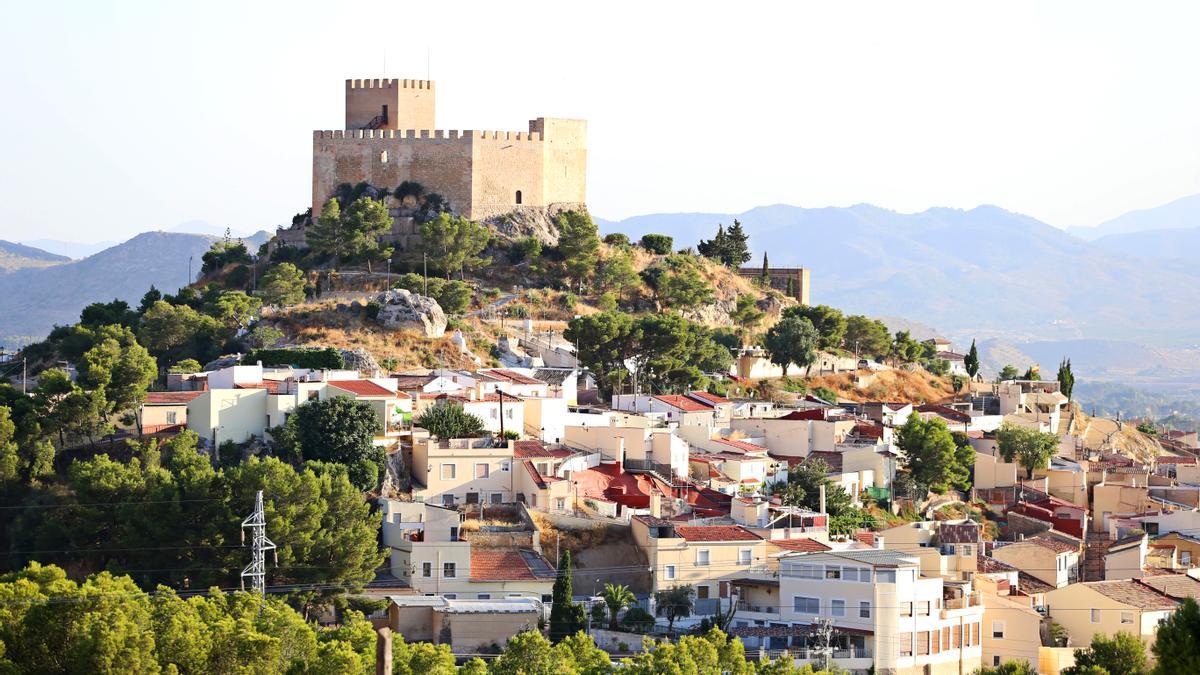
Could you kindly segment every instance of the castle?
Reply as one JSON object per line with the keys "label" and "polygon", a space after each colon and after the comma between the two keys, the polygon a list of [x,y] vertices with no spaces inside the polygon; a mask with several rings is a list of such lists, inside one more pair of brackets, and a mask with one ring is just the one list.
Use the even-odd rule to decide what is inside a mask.
{"label": "castle", "polygon": [[[434,81],[402,79],[347,80],[345,84],[345,130],[313,131],[312,215],[315,219],[339,185],[366,182],[376,187],[394,189],[404,181],[414,181],[447,199],[454,213],[479,222],[516,211],[582,208],[586,201],[586,121],[541,117],[529,122],[528,131],[450,131],[435,129],[436,86]],[[390,202],[394,223],[391,239],[405,250],[419,241],[419,228],[401,205]],[[281,243],[303,244],[302,229],[280,230]]]}

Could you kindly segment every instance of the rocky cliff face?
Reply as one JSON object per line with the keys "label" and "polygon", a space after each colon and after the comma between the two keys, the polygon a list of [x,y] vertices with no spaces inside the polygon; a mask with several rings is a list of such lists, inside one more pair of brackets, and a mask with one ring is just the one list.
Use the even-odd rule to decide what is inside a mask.
{"label": "rocky cliff face", "polygon": [[558,243],[559,234],[555,219],[560,213],[573,210],[586,210],[586,204],[559,203],[545,207],[517,206],[510,212],[497,216],[486,218],[482,222],[506,239],[515,240],[530,236],[534,237],[548,245],[554,245]]}

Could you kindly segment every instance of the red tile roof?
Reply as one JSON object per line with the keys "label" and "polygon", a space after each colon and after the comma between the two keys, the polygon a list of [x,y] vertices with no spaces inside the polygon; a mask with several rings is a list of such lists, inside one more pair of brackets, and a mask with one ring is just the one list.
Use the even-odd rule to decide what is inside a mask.
{"label": "red tile roof", "polygon": [[145,403],[147,405],[181,405],[189,402],[203,393],[200,391],[169,391],[165,392],[147,392]]}
{"label": "red tile roof", "polygon": [[480,372],[491,375],[517,384],[536,385],[546,384],[545,382],[535,379],[514,371],[503,369],[493,369]]}
{"label": "red tile roof", "polygon": [[1156,610],[1174,609],[1178,603],[1159,592],[1147,586],[1131,580],[1126,581],[1112,581],[1082,582],[1086,587],[1120,603],[1141,609]]}
{"label": "red tile roof", "polygon": [[864,531],[859,531],[854,534],[854,538],[861,543],[865,544],[872,547],[876,546],[876,536],[874,532]]}
{"label": "red tile roof", "polygon": [[653,398],[659,401],[672,406],[684,412],[702,412],[711,410],[711,406],[703,404],[685,396],[679,395],[658,395]]}
{"label": "red tile roof", "polygon": [[806,462],[820,460],[826,463],[833,472],[841,472],[843,468],[843,456],[841,452],[825,451],[811,451],[806,459]]}
{"label": "red tile roof", "polygon": [[741,452],[758,454],[766,452],[766,448],[743,441],[726,438],[713,439],[718,443],[735,449]]}
{"label": "red tile roof", "polygon": [[386,388],[369,380],[339,380],[328,382],[329,385],[354,394],[361,397],[393,397],[395,393]]}
{"label": "red tile roof", "polygon": [[971,543],[978,543],[980,540],[980,532],[981,528],[978,524],[971,522],[966,523],[954,524],[944,523],[939,525],[938,535],[940,540],[944,543],[952,544]]}
{"label": "red tile roof", "polygon": [[796,539],[780,539],[768,540],[769,543],[786,550],[800,552],[820,552],[830,550],[832,548],[814,539],[806,538],[798,538]]}
{"label": "red tile roof", "polygon": [[547,458],[556,456],[543,444],[537,440],[519,440],[514,442],[514,457],[519,459],[530,458]]}
{"label": "red tile roof", "polygon": [[1045,536],[1036,536],[1023,541],[1034,544],[1058,553],[1078,552],[1078,547],[1067,543],[1056,538]]}
{"label": "red tile roof", "polygon": [[246,390],[251,389],[264,389],[273,394],[278,394],[283,382],[272,380],[264,380],[258,383],[241,383],[233,385],[237,389],[242,389]]}
{"label": "red tile roof", "polygon": [[1154,459],[1159,464],[1195,464],[1198,460],[1194,457],[1170,456],[1161,456]]}
{"label": "red tile roof", "polygon": [[757,541],[763,539],[758,535],[753,533],[740,526],[732,525],[710,525],[708,526],[676,526],[675,530],[678,536],[688,541],[703,542],[751,541]]}
{"label": "red tile roof", "polygon": [[470,576],[471,581],[498,581],[554,579],[555,571],[544,557],[530,551],[486,549],[472,547],[471,553]]}
{"label": "red tile roof", "polygon": [[692,391],[687,394],[690,398],[699,399],[701,402],[709,404],[710,406],[718,404],[728,403],[732,402],[728,399],[705,391]]}

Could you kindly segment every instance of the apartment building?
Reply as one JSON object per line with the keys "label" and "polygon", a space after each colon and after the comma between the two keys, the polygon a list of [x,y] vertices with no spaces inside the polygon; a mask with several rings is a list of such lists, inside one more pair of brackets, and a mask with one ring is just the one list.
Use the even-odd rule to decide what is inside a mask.
{"label": "apartment building", "polygon": [[971,672],[980,667],[982,650],[981,625],[984,611],[977,594],[965,583],[950,584],[939,578],[921,578],[918,559],[908,554],[889,550],[865,549],[786,554],[779,559],[779,594],[782,612],[765,631],[734,628],[731,633],[749,638],[763,632],[770,648],[790,648],[797,660],[811,662],[816,659],[812,626],[819,618],[833,621],[836,637],[834,664],[850,671],[901,674]]}

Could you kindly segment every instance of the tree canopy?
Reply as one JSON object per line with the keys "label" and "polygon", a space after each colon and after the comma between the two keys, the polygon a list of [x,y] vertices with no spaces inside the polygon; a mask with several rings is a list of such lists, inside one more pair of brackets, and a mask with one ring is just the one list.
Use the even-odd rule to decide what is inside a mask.
{"label": "tree canopy", "polygon": [[716,235],[710,240],[701,240],[697,246],[698,253],[732,269],[736,269],[751,259],[748,243],[748,237],[739,221],[735,219],[732,225],[727,231],[723,224],[719,225]]}
{"label": "tree canopy", "polygon": [[433,267],[442,271],[448,280],[456,271],[461,275],[465,270],[478,268],[491,262],[490,257],[480,256],[488,244],[490,233],[486,227],[470,220],[442,212],[421,224],[421,247],[428,255],[428,260]]}
{"label": "tree canopy", "polygon": [[303,302],[305,298],[305,281],[303,273],[293,264],[288,262],[282,262],[272,266],[264,275],[259,286],[259,291],[265,303],[271,305],[285,307]]}
{"label": "tree canopy", "polygon": [[414,420],[414,426],[426,429],[430,434],[439,439],[444,440],[455,438],[467,438],[481,436],[485,430],[483,420],[476,416],[466,412],[461,404],[449,403],[444,405],[436,405],[429,408]]}
{"label": "tree canopy", "polygon": [[308,460],[328,461],[345,465],[355,486],[364,491],[374,490],[378,487],[386,456],[384,450],[374,445],[373,438],[383,430],[377,412],[369,403],[344,396],[331,396],[323,400],[310,401],[300,405],[288,419],[287,425],[294,429],[294,438],[299,447],[289,450]]}
{"label": "tree canopy", "polygon": [[[1104,673],[1128,675],[1146,675],[1148,671],[1145,646],[1139,638],[1129,633],[1121,631],[1110,637],[1100,634],[1094,636],[1089,647],[1074,650],[1075,661],[1074,665],[1062,671],[1063,675],[1091,675],[1095,673]],[[1190,672],[1188,671],[1163,671],[1167,672]]]}
{"label": "tree canopy", "polygon": [[1194,598],[1185,598],[1179,608],[1158,626],[1155,642],[1152,649],[1156,662],[1154,673],[1158,675],[1170,675],[1176,673],[1200,673],[1200,606]]}
{"label": "tree canopy", "polygon": [[786,316],[767,331],[764,342],[764,346],[768,352],[772,363],[781,367],[786,378],[790,365],[794,364],[800,367],[808,368],[815,360],[820,337],[808,318],[794,316]]}
{"label": "tree canopy", "polygon": [[808,319],[818,335],[817,348],[827,351],[840,348],[843,343],[848,325],[848,321],[840,310],[826,305],[800,305],[787,307],[783,312],[783,318],[794,317]]}
{"label": "tree canopy", "polygon": [[1037,429],[1005,423],[997,430],[996,435],[999,452],[1006,462],[1016,462],[1026,470],[1027,478],[1032,478],[1034,470],[1048,466],[1049,461],[1059,447],[1059,438],[1056,434],[1038,431]]}
{"label": "tree canopy", "polygon": [[559,235],[558,249],[563,259],[563,275],[574,289],[580,290],[594,278],[599,257],[600,240],[597,227],[589,214],[585,211],[567,211],[558,215],[555,220]]}
{"label": "tree canopy", "polygon": [[897,443],[903,454],[901,461],[903,468],[908,471],[917,484],[938,493],[942,493],[951,488],[966,489],[970,487],[970,473],[974,465],[974,449],[968,444],[959,446],[943,420],[939,418],[925,420],[913,413],[897,434]]}

